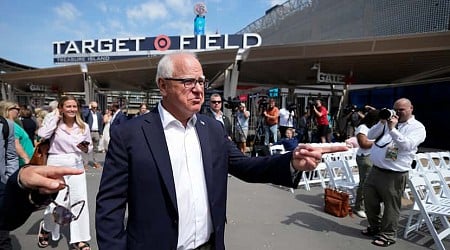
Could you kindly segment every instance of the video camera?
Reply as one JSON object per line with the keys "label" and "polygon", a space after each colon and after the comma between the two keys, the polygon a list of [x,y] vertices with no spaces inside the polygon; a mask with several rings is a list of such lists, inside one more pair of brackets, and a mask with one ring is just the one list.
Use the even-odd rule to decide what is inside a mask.
{"label": "video camera", "polygon": [[238,109],[241,102],[239,98],[237,97],[233,98],[229,97],[227,98],[229,99],[225,100],[225,104],[224,106],[225,108],[233,110],[233,111]]}
{"label": "video camera", "polygon": [[297,105],[295,104],[291,104],[287,106],[287,109],[289,112],[296,111],[297,107]]}
{"label": "video camera", "polygon": [[379,119],[385,120],[389,120],[394,116],[396,115],[396,111],[391,109],[384,108],[380,110],[378,115],[379,117]]}
{"label": "video camera", "polygon": [[269,102],[267,98],[267,96],[260,96],[260,99],[258,101],[258,110],[265,111],[267,109]]}
{"label": "video camera", "polygon": [[349,106],[345,107],[343,111],[344,111],[344,114],[355,113],[353,112],[363,111],[356,106],[358,105],[347,105]]}

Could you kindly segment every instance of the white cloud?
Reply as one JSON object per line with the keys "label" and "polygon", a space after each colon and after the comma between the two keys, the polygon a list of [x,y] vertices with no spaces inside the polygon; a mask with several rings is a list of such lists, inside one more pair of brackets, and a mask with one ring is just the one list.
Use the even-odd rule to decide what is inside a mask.
{"label": "white cloud", "polygon": [[173,34],[168,34],[171,35],[192,35],[194,32],[193,21],[189,22],[185,20],[179,20],[175,21],[169,22],[165,25],[169,28],[176,32]]}
{"label": "white cloud", "polygon": [[188,10],[191,10],[191,13],[193,13],[193,6],[195,5],[190,2],[192,1],[178,0],[166,0],[166,3],[169,8],[175,11],[180,12],[184,12]]}
{"label": "white cloud", "polygon": [[152,21],[158,19],[167,17],[168,13],[167,9],[165,5],[159,2],[147,2],[129,9],[127,11],[127,17],[132,21]]}
{"label": "white cloud", "polygon": [[64,2],[58,6],[55,7],[54,10],[58,17],[58,18],[70,21],[72,21],[81,16],[81,12],[72,4],[70,3]]}

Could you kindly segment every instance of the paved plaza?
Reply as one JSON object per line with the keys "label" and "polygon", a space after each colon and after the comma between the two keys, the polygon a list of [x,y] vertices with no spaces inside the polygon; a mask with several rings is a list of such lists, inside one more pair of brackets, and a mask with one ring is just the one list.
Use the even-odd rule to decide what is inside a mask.
{"label": "paved plaza", "polygon": [[[367,221],[356,216],[343,218],[334,217],[323,212],[323,189],[319,186],[313,187],[310,192],[300,188],[293,193],[283,188],[267,184],[247,184],[234,177],[229,177],[227,222],[225,238],[227,249],[235,250],[260,249],[290,250],[295,249],[334,249],[357,250],[381,249],[370,244],[371,240],[360,234],[360,230],[367,226]],[[39,225],[43,212],[39,211],[33,214],[26,224],[11,233],[14,249],[37,249],[37,234]],[[96,244],[94,215],[95,211],[95,197],[97,192],[102,170],[90,168],[87,172],[87,181],[88,185],[91,233],[93,238],[90,242],[93,249],[98,249]],[[409,240],[404,240],[401,236],[395,245],[391,246],[392,249],[435,249],[432,238],[427,230],[423,229],[417,233],[411,233]],[[47,249],[68,249],[68,226],[62,229],[62,238],[57,242],[51,242]],[[402,212],[401,221],[402,226],[406,225],[407,213],[406,207]],[[450,250],[450,241],[446,240],[445,244]],[[144,186],[141,194],[145,195]],[[403,233],[402,227],[399,234]]]}

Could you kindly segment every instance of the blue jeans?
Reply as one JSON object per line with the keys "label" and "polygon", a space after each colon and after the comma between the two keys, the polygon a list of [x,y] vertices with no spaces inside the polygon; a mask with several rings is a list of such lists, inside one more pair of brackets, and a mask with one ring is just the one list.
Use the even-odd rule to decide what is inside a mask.
{"label": "blue jeans", "polygon": [[270,133],[274,134],[273,135],[274,141],[275,144],[277,141],[277,136],[278,124],[276,124],[269,126],[270,125],[265,125],[264,128],[265,132],[265,136],[264,145],[268,145],[269,143]]}

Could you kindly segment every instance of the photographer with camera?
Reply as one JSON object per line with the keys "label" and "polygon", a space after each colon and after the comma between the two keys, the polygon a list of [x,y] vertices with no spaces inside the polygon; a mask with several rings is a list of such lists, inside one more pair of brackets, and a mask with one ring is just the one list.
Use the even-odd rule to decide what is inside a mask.
{"label": "photographer with camera", "polygon": [[[380,110],[379,115],[380,121],[369,130],[367,135],[369,139],[375,140],[371,148],[370,155],[370,159],[373,164],[372,168],[367,177],[363,188],[365,200],[365,208],[368,220],[369,227],[361,232],[363,235],[375,237],[371,244],[384,247],[394,244],[397,236],[398,224],[401,206],[401,200],[408,178],[408,174],[419,146],[426,139],[426,131],[424,125],[420,122],[416,120],[413,114],[413,106],[409,100],[405,98],[400,98],[394,104],[394,110],[384,109]],[[380,217],[381,208],[380,203],[384,203],[384,209],[382,217]]]}
{"label": "photographer with camera", "polygon": [[313,108],[315,114],[318,132],[318,136],[320,137],[320,142],[322,143],[326,143],[327,141],[329,122],[327,115],[328,115],[328,111],[326,107],[324,106],[323,105],[321,100],[317,99]]}
{"label": "photographer with camera", "polygon": [[263,114],[265,118],[264,130],[265,132],[264,145],[269,145],[269,142],[270,134],[273,134],[273,142],[276,143],[277,141],[278,126],[279,110],[275,105],[275,101],[274,99],[270,99],[268,108],[263,113]]}

